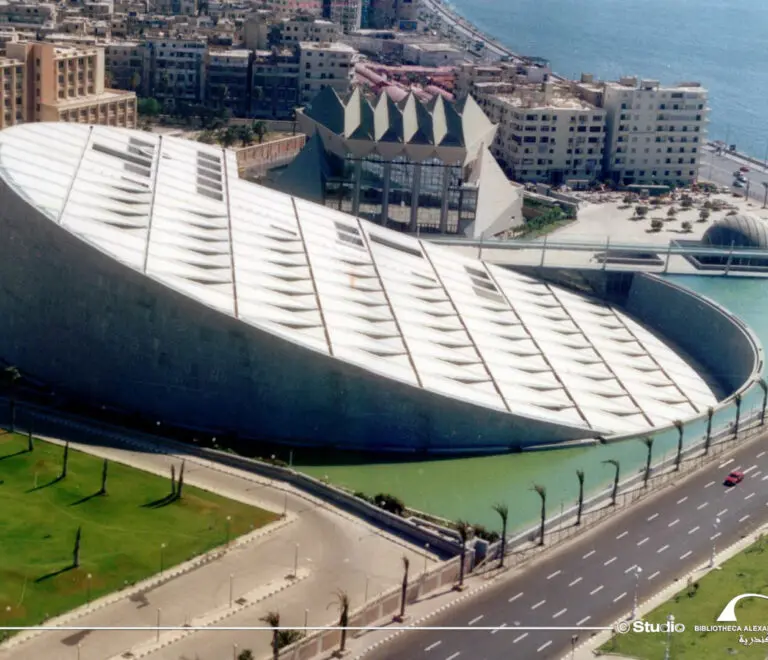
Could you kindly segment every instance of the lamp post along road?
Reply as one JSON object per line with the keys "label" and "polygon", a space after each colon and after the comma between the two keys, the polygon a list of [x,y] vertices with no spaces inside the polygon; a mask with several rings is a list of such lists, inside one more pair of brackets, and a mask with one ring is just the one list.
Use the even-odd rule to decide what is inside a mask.
{"label": "lamp post along road", "polygon": [[296,578],[298,577],[298,572],[297,574],[298,568],[299,546],[298,542],[295,544],[294,561],[293,575],[295,579]]}
{"label": "lamp post along road", "polygon": [[713,524],[712,546],[710,559],[709,568],[713,568],[715,563],[716,549],[716,544],[717,530],[720,522],[720,518],[716,518]]}
{"label": "lamp post along road", "polygon": [[229,578],[229,607],[232,608],[233,604],[233,586],[234,574],[230,573]]}
{"label": "lamp post along road", "polygon": [[642,572],[642,567],[636,566],[634,571],[635,579],[634,591],[633,606],[632,610],[631,619],[632,620],[636,619],[637,615],[638,601],[639,584],[640,576]]}
{"label": "lamp post along road", "polygon": [[667,618],[667,636],[665,650],[664,660],[670,660],[671,646],[672,635],[672,631],[674,624],[675,618],[673,614],[669,614]]}

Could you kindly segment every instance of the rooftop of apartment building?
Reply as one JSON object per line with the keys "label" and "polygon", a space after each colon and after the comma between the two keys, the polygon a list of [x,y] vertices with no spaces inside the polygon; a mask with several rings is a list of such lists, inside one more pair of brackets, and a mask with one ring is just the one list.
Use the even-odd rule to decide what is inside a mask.
{"label": "rooftop of apartment building", "polygon": [[606,88],[622,90],[639,89],[673,91],[706,91],[703,87],[700,82],[692,81],[685,81],[669,85],[662,85],[659,80],[647,79],[642,79],[636,76],[624,76],[615,81],[604,81],[596,80],[592,74],[582,74],[581,79],[577,82],[580,87],[597,92],[605,90]]}
{"label": "rooftop of apartment building", "polygon": [[357,52],[353,47],[341,42],[306,42],[302,41],[300,44],[301,49],[305,51],[314,50],[321,51],[328,51],[341,52],[353,54]]}
{"label": "rooftop of apartment building", "polygon": [[136,96],[134,92],[130,91],[111,89],[106,89],[101,93],[93,94],[66,99],[59,99],[53,104],[59,109],[77,108],[81,106],[89,106],[98,103],[107,103],[115,101],[132,99]]}
{"label": "rooftop of apartment building", "polygon": [[250,56],[250,50],[246,49],[235,49],[217,48],[213,47],[209,49],[209,58],[213,59],[236,60],[244,60],[247,62]]}
{"label": "rooftop of apartment building", "polygon": [[519,85],[511,92],[498,94],[493,96],[512,108],[536,109],[563,109],[589,111],[598,110],[595,106],[577,97],[567,87],[548,83],[543,84]]}

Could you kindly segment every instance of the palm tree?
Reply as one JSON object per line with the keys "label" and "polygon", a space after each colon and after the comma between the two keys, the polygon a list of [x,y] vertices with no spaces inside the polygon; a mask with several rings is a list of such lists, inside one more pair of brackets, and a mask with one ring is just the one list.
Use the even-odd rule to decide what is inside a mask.
{"label": "palm tree", "polygon": [[609,464],[614,466],[615,470],[614,481],[612,490],[611,501],[611,506],[615,506],[619,482],[620,468],[620,464],[618,460],[612,459],[608,459],[603,461],[604,464]]}
{"label": "palm tree", "polygon": [[583,507],[584,499],[584,484],[585,474],[583,470],[577,469],[576,471],[579,484],[578,506],[577,513],[577,518],[576,525],[579,526],[581,522],[582,516]]}
{"label": "palm tree", "polygon": [[763,391],[763,398],[761,414],[761,425],[764,425],[765,423],[766,406],[768,405],[768,385],[765,380],[762,378],[757,382]]}
{"label": "palm tree", "polygon": [[69,447],[69,441],[65,442],[63,457],[62,468],[59,479],[64,479],[67,475],[68,469]]}
{"label": "palm tree", "polygon": [[461,547],[459,573],[459,581],[457,586],[460,590],[463,587],[465,572],[465,566],[466,548],[467,542],[471,536],[472,529],[469,523],[463,520],[459,520],[456,524],[456,529],[459,535],[461,542]]}
{"label": "palm tree", "polygon": [[734,399],[736,407],[736,414],[734,428],[734,438],[738,439],[738,434],[740,422],[740,415],[741,411],[742,397],[741,393],[736,393]]}
{"label": "palm tree", "polygon": [[263,143],[264,136],[267,132],[267,127],[264,121],[257,121],[252,124],[252,129],[254,133],[257,137],[259,144]]}
{"label": "palm tree", "polygon": [[678,432],[678,437],[677,452],[675,462],[675,470],[679,471],[682,459],[683,445],[683,440],[684,428],[682,422],[679,420],[675,420],[673,423]]}
{"label": "palm tree", "polygon": [[243,147],[250,145],[253,141],[254,137],[253,129],[248,125],[239,127],[238,133]]}
{"label": "palm tree", "polygon": [[230,126],[221,132],[220,137],[220,142],[225,148],[229,148],[237,139],[237,128]]}
{"label": "palm tree", "polygon": [[82,527],[78,526],[76,534],[75,541],[73,552],[73,568],[79,568],[80,564],[80,553],[81,545]]}
{"label": "palm tree", "polygon": [[710,406],[707,410],[707,427],[705,441],[705,456],[708,455],[710,448],[712,436],[712,424],[714,412],[714,408]]}
{"label": "palm tree", "polygon": [[541,512],[540,516],[541,520],[540,524],[539,545],[544,545],[545,540],[544,535],[545,535],[546,513],[546,487],[537,484],[534,484],[532,488],[541,498]]}
{"label": "palm tree", "polygon": [[99,491],[99,495],[106,495],[107,491],[108,466],[108,460],[105,458],[103,462],[102,477],[101,483],[101,487]]}
{"label": "palm tree", "polygon": [[280,625],[280,614],[276,611],[270,611],[259,619],[272,627],[272,639],[271,643],[273,660],[278,660],[279,654],[278,634]]}
{"label": "palm tree", "polygon": [[3,380],[8,393],[9,406],[10,424],[10,432],[14,433],[15,429],[16,392],[16,386],[21,377],[20,371],[14,366],[8,366],[3,371]]}
{"label": "palm tree", "polygon": [[507,505],[502,503],[498,503],[493,506],[493,510],[499,515],[502,521],[501,546],[499,568],[503,568],[504,566],[506,549],[507,533],[507,529],[509,509]]}
{"label": "palm tree", "polygon": [[328,605],[329,608],[333,605],[338,606],[340,614],[339,624],[338,625],[341,629],[341,635],[339,651],[340,653],[344,653],[346,646],[346,637],[349,618],[349,612],[350,602],[349,595],[343,590],[339,589],[336,593],[336,600]]}
{"label": "palm tree", "polygon": [[410,559],[404,555],[402,559],[404,570],[403,578],[401,588],[401,600],[399,617],[401,622],[404,620],[405,613],[409,571],[410,563]]}
{"label": "palm tree", "polygon": [[647,488],[649,479],[650,478],[651,468],[652,454],[654,441],[654,437],[644,437],[642,440],[645,445],[647,449],[647,453],[645,470],[644,477],[644,488]]}

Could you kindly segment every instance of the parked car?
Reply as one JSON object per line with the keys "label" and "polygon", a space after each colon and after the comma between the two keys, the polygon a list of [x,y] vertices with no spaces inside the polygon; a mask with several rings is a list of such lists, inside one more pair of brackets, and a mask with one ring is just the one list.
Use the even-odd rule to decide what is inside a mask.
{"label": "parked car", "polygon": [[733,187],[738,188],[743,188],[745,187],[745,183],[741,180],[740,179],[736,179],[733,184]]}
{"label": "parked car", "polygon": [[744,478],[744,473],[740,471],[732,471],[726,478],[724,482],[724,486],[730,487],[734,486],[741,482]]}

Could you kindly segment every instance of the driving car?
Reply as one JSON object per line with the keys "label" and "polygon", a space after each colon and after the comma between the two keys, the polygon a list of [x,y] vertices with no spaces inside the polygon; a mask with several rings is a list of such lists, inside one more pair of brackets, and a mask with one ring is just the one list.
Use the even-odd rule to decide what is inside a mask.
{"label": "driving car", "polygon": [[732,471],[726,478],[724,482],[724,486],[730,487],[734,486],[741,482],[744,478],[744,473],[740,471]]}
{"label": "driving car", "polygon": [[748,172],[750,171],[749,167],[745,166],[741,166],[743,167],[740,167],[740,171],[743,172]]}

